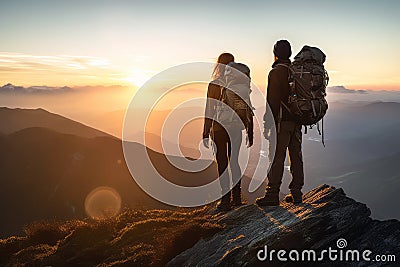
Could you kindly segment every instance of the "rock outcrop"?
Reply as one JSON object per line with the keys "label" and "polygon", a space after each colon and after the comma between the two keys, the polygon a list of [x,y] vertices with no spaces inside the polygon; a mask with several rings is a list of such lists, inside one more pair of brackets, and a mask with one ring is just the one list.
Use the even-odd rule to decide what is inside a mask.
{"label": "rock outcrop", "polygon": [[[0,266],[175,266],[313,266],[317,265],[332,266],[399,266],[400,248],[400,222],[396,220],[378,221],[370,218],[370,211],[367,206],[346,196],[343,190],[326,185],[322,185],[304,195],[304,203],[297,205],[281,202],[280,206],[264,208],[253,205],[246,205],[228,212],[217,213],[212,205],[196,209],[153,210],[127,209],[117,216],[99,221],[88,219],[83,220],[35,222],[25,228],[25,236],[13,236],[0,240]],[[381,261],[377,261],[376,256],[381,256]],[[330,259],[337,256],[335,261]],[[357,257],[355,250],[359,253]]]}
{"label": "rock outcrop", "polygon": [[[271,207],[261,208],[255,205],[244,206],[224,214],[219,213],[213,216],[214,221],[225,226],[224,230],[216,234],[212,238],[199,240],[193,247],[181,253],[169,262],[168,266],[245,266],[264,265],[273,266],[298,265],[296,266],[314,265],[312,254],[309,259],[306,252],[302,263],[295,260],[301,260],[303,250],[314,250],[316,254],[316,261],[323,259],[317,263],[332,266],[394,266],[400,262],[400,222],[396,220],[378,221],[370,218],[370,211],[367,206],[346,196],[343,190],[326,185],[322,185],[304,195],[304,203],[297,205],[281,202],[280,207]],[[326,251],[322,259],[321,252],[330,248],[337,251],[331,255],[337,255],[337,260],[331,260]],[[287,253],[280,256],[288,261],[282,261],[277,258],[277,252],[283,248]],[[349,252],[346,259],[347,250],[357,250],[359,254],[359,260]],[[271,259],[270,254],[266,257],[265,249],[269,252],[276,250]],[[289,258],[290,250],[297,250],[299,254],[298,259],[294,251]],[[372,252],[367,251],[364,259],[362,254],[366,249]],[[343,253],[342,261],[339,253]],[[386,261],[378,261],[377,254],[380,259]]]}

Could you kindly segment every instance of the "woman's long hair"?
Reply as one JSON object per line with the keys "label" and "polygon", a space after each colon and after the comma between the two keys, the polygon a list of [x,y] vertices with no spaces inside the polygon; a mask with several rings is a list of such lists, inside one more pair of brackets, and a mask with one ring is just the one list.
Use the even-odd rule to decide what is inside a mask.
{"label": "woman's long hair", "polygon": [[212,78],[215,80],[221,77],[223,74],[225,70],[225,65],[229,64],[230,62],[234,62],[234,57],[232,54],[228,53],[222,53],[218,58],[212,74]]}

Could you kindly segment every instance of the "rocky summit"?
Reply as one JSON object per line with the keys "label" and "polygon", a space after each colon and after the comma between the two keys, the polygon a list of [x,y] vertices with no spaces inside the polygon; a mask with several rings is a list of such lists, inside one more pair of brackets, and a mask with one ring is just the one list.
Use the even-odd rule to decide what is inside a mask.
{"label": "rocky summit", "polygon": [[[255,205],[244,206],[224,214],[220,213],[213,216],[214,221],[224,226],[223,230],[208,239],[202,239],[189,249],[179,254],[169,262],[167,266],[293,266],[323,265],[330,266],[398,266],[400,259],[400,222],[396,220],[379,221],[370,218],[370,211],[367,206],[348,197],[341,188],[336,188],[326,185],[322,185],[303,195],[303,203],[295,205],[290,203],[281,202],[279,207],[259,207]],[[284,250],[281,255],[279,260],[277,256],[278,250]],[[307,251],[315,251],[315,259],[313,254]],[[331,249],[331,258],[328,256]]]}
{"label": "rocky summit", "polygon": [[343,190],[326,185],[321,185],[304,195],[304,203],[296,205],[282,202],[276,207],[259,207],[255,205],[246,205],[225,213],[217,213],[213,204],[197,209],[132,210],[128,209],[109,219],[96,221],[91,219],[80,220],[35,222],[25,227],[25,236],[13,236],[0,240],[0,266],[199,266],[316,266],[398,266],[400,254],[400,222],[396,220],[380,221],[371,218],[369,208],[365,205],[347,197]]}

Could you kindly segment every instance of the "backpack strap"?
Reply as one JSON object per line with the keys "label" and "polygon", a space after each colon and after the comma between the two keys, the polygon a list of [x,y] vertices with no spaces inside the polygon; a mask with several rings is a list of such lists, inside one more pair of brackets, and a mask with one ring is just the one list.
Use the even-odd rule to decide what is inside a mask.
{"label": "backpack strap", "polygon": [[225,98],[225,89],[221,84],[220,89],[220,94],[219,101],[221,101],[222,102]]}
{"label": "backpack strap", "polygon": [[282,117],[283,117],[282,114],[283,114],[282,110],[282,106],[286,108],[290,114],[291,112],[288,106],[282,101],[279,102],[281,102],[279,108],[278,122],[277,129],[278,127],[277,131],[278,133],[280,132]]}
{"label": "backpack strap", "polygon": [[291,111],[289,107],[282,101],[281,100],[281,105],[285,107],[287,110],[287,111],[291,113]]}
{"label": "backpack strap", "polygon": [[321,124],[321,131],[320,129],[320,125],[318,121],[317,124],[317,129],[320,136],[321,134],[321,141],[324,147],[327,147],[325,146],[324,137],[324,117],[322,117]]}
{"label": "backpack strap", "polygon": [[[285,107],[285,108],[288,112],[292,114],[292,113],[289,107],[282,101],[280,101],[280,108],[278,122],[278,132],[279,134],[281,119],[282,121],[282,106]],[[292,69],[286,64],[285,64],[280,63],[275,66],[282,66],[288,69],[288,83],[290,84],[291,76],[290,72],[292,72]],[[290,93],[290,86],[289,87],[289,95]]]}
{"label": "backpack strap", "polygon": [[275,65],[278,66],[283,66],[289,69],[291,68],[286,64],[280,63]]}
{"label": "backpack strap", "polygon": [[291,67],[289,65],[280,63],[275,66],[282,66],[288,69],[288,75],[289,73],[288,78],[289,83],[290,81],[291,76],[289,72],[291,72],[292,74],[293,71]]}

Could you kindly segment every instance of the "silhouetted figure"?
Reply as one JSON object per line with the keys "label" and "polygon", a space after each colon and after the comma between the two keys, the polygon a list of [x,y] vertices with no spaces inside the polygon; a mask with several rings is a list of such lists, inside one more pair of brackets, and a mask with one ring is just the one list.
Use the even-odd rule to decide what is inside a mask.
{"label": "silhouetted figure", "polygon": [[[250,92],[250,70],[246,65],[238,63],[234,63],[234,56],[228,53],[224,53],[219,56],[213,74],[213,81],[209,83],[207,97],[203,135],[204,145],[208,148],[208,144],[209,136],[215,142],[216,154],[216,161],[218,169],[219,179],[222,191],[229,192],[223,196],[218,206],[218,210],[226,211],[231,209],[231,204],[234,206],[239,206],[243,204],[241,198],[241,172],[238,160],[242,138],[242,130],[246,129],[248,136],[248,146],[250,147],[253,143],[253,114],[249,96]],[[222,105],[218,106],[217,101],[222,101],[229,106],[235,111],[242,123],[221,119],[224,115],[221,110]],[[229,165],[233,177],[229,177],[229,172],[226,170]],[[232,179],[232,184],[238,181],[231,191],[229,190]],[[232,90],[225,89],[223,85],[228,85]],[[224,127],[229,127],[230,137]],[[229,71],[228,68],[233,68],[237,71]],[[219,119],[222,125],[215,121]],[[236,88],[238,95],[233,92]],[[243,95],[239,94],[244,91]],[[212,98],[216,101],[211,101]],[[231,202],[231,196],[233,201]]]}
{"label": "silhouetted figure", "polygon": [[302,125],[296,122],[294,118],[288,110],[282,104],[288,105],[289,89],[289,84],[288,80],[289,74],[289,69],[283,65],[290,65],[291,47],[290,43],[286,40],[280,40],[274,46],[273,52],[275,61],[270,72],[268,77],[267,98],[267,102],[271,109],[274,117],[274,122],[266,121],[267,116],[264,116],[264,135],[268,140],[271,136],[272,123],[275,123],[277,131],[277,140],[275,154],[268,176],[268,183],[265,196],[257,200],[256,203],[261,206],[274,206],[279,205],[279,195],[284,169],[284,164],[287,150],[289,151],[290,163],[290,171],[292,176],[292,180],[289,186],[291,194],[287,196],[286,201],[297,203],[302,203],[302,194],[301,190],[304,183],[304,178],[302,152],[302,133],[301,131]]}

